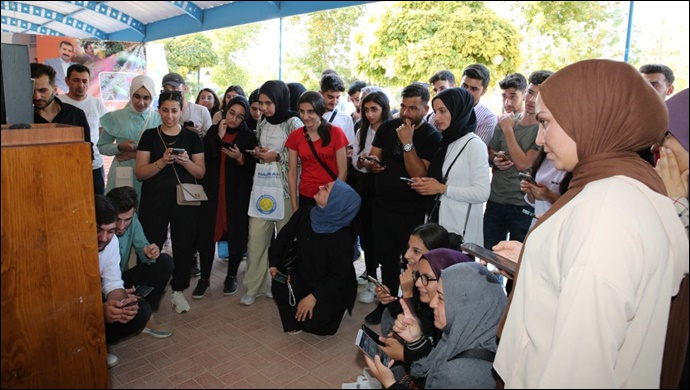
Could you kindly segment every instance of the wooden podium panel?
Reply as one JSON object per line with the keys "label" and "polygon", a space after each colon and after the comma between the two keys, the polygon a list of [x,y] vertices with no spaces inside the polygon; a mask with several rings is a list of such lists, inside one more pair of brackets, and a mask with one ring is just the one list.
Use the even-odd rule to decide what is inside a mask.
{"label": "wooden podium panel", "polygon": [[[2,224],[1,228],[2,262],[1,270],[2,312],[2,388],[107,388],[109,379],[100,283],[90,145],[82,140],[82,128],[69,127],[64,134],[58,134],[62,129],[54,127],[26,130],[2,130],[1,180],[2,196]],[[10,142],[6,132],[27,132],[51,132],[54,137],[66,139],[78,132],[79,140],[57,143],[49,135],[43,134],[48,143],[16,146],[26,142]],[[35,138],[41,138],[40,134],[31,134]]]}

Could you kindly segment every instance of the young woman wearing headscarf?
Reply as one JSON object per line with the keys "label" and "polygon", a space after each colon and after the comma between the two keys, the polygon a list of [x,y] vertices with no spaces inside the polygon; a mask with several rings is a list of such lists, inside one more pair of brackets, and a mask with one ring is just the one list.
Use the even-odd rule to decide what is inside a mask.
{"label": "young woman wearing headscarf", "polygon": [[[586,388],[658,388],[671,297],[677,293],[681,278],[688,273],[688,244],[685,234],[661,180],[652,167],[634,153],[662,140],[668,121],[665,105],[646,80],[628,63],[606,60],[585,60],[561,69],[542,84],[537,104],[537,117],[542,126],[537,140],[556,167],[574,173],[568,191],[543,215],[525,240],[494,367],[508,388]],[[495,246],[494,250],[508,249],[504,244]]]}
{"label": "young woman wearing headscarf", "polygon": [[474,132],[476,128],[476,121],[473,96],[465,89],[452,88],[441,91],[431,102],[435,113],[437,127],[442,133],[441,147],[430,163],[427,178],[421,178],[410,186],[422,195],[435,195],[429,207],[431,221],[437,222],[446,228],[449,232],[467,236],[464,241],[483,245],[483,205],[490,197],[490,170],[488,164],[488,154],[486,146]]}
{"label": "young woman wearing headscarf", "polygon": [[290,109],[296,112],[299,112],[299,104],[298,102],[300,97],[303,93],[307,91],[306,87],[302,84],[297,82],[286,83],[290,93]]}
{"label": "young woman wearing headscarf", "polygon": [[245,121],[249,129],[256,132],[258,122],[261,116],[261,111],[259,105],[258,99],[259,89],[256,89],[249,95],[248,100],[250,108],[250,113],[245,117]]}
{"label": "young woman wearing headscarf", "polygon": [[281,221],[274,221],[253,217],[249,217],[249,236],[247,256],[247,267],[243,280],[244,294],[239,303],[243,305],[250,305],[255,302],[255,298],[262,294],[266,291],[266,282],[268,270],[268,248],[275,231],[279,231],[289,220],[293,212],[290,202],[290,195],[287,178],[288,174],[288,149],[284,146],[288,136],[295,130],[304,126],[297,113],[289,109],[290,93],[286,84],[279,80],[266,81],[259,89],[258,102],[263,114],[257,128],[258,145],[251,154],[262,164],[276,164],[281,176],[281,181],[283,186],[284,216]]}
{"label": "young woman wearing headscarf", "polygon": [[209,200],[202,203],[200,213],[201,220],[197,235],[197,248],[200,254],[201,275],[197,285],[192,294],[193,299],[201,299],[210,285],[210,278],[215,252],[215,243],[223,239],[228,242],[229,256],[227,271],[223,289],[224,295],[232,295],[238,290],[237,273],[243,254],[247,250],[248,230],[248,207],[256,161],[246,150],[252,150],[258,145],[253,131],[247,127],[245,120],[249,113],[249,104],[245,97],[238,94],[227,103],[223,118],[218,124],[211,127],[203,140],[206,168],[206,173],[202,181]]}
{"label": "young woman wearing headscarf", "polygon": [[297,257],[295,270],[289,277],[289,284],[273,281],[272,286],[275,301],[278,307],[284,331],[293,334],[303,331],[319,335],[331,335],[336,333],[346,311],[351,314],[357,291],[357,285],[352,260],[354,249],[354,233],[350,226],[359,209],[361,201],[359,196],[351,187],[340,179],[320,187],[314,198],[316,206],[309,208],[301,206],[279,233],[269,250],[271,277],[276,278],[283,254],[293,238],[297,238]]}
{"label": "young woman wearing headscarf", "polygon": [[[104,114],[100,119],[103,131],[96,146],[102,154],[108,156],[115,156],[109,169],[106,189],[106,193],[115,188],[117,167],[131,167],[134,171],[137,145],[142,134],[146,129],[156,127],[161,124],[161,118],[157,111],[151,107],[155,94],[155,86],[153,81],[149,76],[141,75],[134,77],[130,86],[130,100],[124,108]],[[133,176],[134,188],[141,199],[141,182]]]}
{"label": "young woman wearing headscarf", "polygon": [[[417,378],[425,378],[424,389],[494,388],[495,380],[492,371],[491,359],[496,350],[496,333],[499,321],[506,305],[507,299],[502,287],[495,276],[483,266],[472,261],[449,266],[441,272],[436,293],[430,304],[434,311],[434,326],[440,330],[442,335],[438,343],[428,356],[413,363],[411,369],[411,374]],[[396,382],[392,372],[382,364],[378,356],[374,361],[365,356],[369,368],[385,388],[405,388]],[[472,351],[475,355],[468,355],[467,351]]]}

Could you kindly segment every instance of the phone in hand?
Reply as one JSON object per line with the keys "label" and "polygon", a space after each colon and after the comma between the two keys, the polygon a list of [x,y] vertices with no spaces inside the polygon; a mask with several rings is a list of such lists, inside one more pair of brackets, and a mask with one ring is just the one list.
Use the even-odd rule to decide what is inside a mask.
{"label": "phone in hand", "polygon": [[155,288],[151,286],[139,285],[139,287],[138,285],[133,293],[133,295],[140,297],[140,298],[144,298],[151,293],[154,289]]}
{"label": "phone in hand", "polygon": [[174,155],[179,155],[184,154],[186,150],[183,148],[173,148],[171,153]]}
{"label": "phone in hand", "polygon": [[365,159],[378,165],[382,167],[382,168],[386,168],[380,161],[371,156],[366,156]]}
{"label": "phone in hand", "polygon": [[413,179],[405,177],[400,177],[400,180],[405,181],[409,183],[415,183],[415,181]]}
{"label": "phone in hand", "polygon": [[195,123],[192,121],[185,121],[183,124],[184,127],[193,128],[195,127]]}
{"label": "phone in hand", "polygon": [[495,158],[498,158],[499,161],[504,161],[508,160],[507,156],[505,155],[505,151],[499,151],[495,153]]}
{"label": "phone in hand", "polygon": [[286,284],[288,281],[288,276],[278,271],[273,279],[273,281],[281,284]]}
{"label": "phone in hand", "polygon": [[371,339],[379,345],[382,346],[386,346],[384,345],[386,344],[379,340],[379,335],[374,331],[370,328],[363,324],[361,328]]}
{"label": "phone in hand", "polygon": [[252,155],[255,151],[254,149],[249,149],[244,151],[247,153],[252,153]]}
{"label": "phone in hand", "polygon": [[485,248],[475,243],[465,243],[461,245],[461,249],[465,252],[488,262],[495,266],[499,269],[506,272],[509,276],[514,276],[517,265],[517,263],[512,261]]}
{"label": "phone in hand", "polygon": [[386,366],[389,364],[390,358],[380,347],[363,329],[359,329],[357,335],[355,344],[366,354],[373,360],[377,354],[380,358],[381,362]]}
{"label": "phone in hand", "polygon": [[231,149],[234,148],[235,144],[234,143],[222,142],[222,147],[227,149]]}
{"label": "phone in hand", "polygon": [[522,181],[523,180],[535,185],[537,184],[534,178],[528,173],[519,172],[518,175]]}

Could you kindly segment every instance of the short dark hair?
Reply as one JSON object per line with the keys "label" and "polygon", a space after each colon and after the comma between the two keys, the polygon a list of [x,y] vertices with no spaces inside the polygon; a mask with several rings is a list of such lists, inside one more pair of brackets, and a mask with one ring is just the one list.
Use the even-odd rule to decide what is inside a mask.
{"label": "short dark hair", "polygon": [[429,83],[433,85],[435,83],[440,80],[447,81],[453,86],[456,84],[455,75],[454,77],[453,73],[447,70],[441,70],[432,75],[430,79],[429,78]]}
{"label": "short dark hair", "polygon": [[672,85],[675,79],[674,73],[668,66],[661,64],[647,64],[640,67],[639,70],[640,73],[645,74],[663,73],[667,81],[668,85]]}
{"label": "short dark hair", "polygon": [[60,42],[59,47],[61,47],[63,45],[67,45],[73,48],[74,47],[73,43],[69,41],[64,40]]}
{"label": "short dark hair", "polygon": [[333,74],[326,74],[321,78],[320,85],[320,92],[335,91],[344,92],[345,90],[344,83],[341,78],[337,75]]}
{"label": "short dark hair", "polygon": [[86,50],[87,47],[91,46],[93,47],[92,43],[87,41],[88,42],[83,43],[82,48]]}
{"label": "short dark hair", "polygon": [[517,73],[507,74],[503,80],[499,81],[499,85],[502,90],[505,90],[510,88],[514,88],[518,90],[523,91],[527,88],[527,81],[523,74]]}
{"label": "short dark hair", "polygon": [[122,186],[111,189],[106,196],[116,209],[117,213],[123,213],[127,212],[133,208],[134,208],[136,212],[138,201],[138,197],[136,191],[132,187],[126,186]]}
{"label": "short dark hair", "polygon": [[68,78],[70,77],[72,72],[82,73],[85,72],[91,76],[90,69],[86,66],[82,64],[77,63],[77,64],[70,65],[67,70],[66,77]]}
{"label": "short dark hair", "polygon": [[554,72],[547,70],[540,70],[534,72],[530,74],[529,79],[529,84],[538,85],[542,84],[547,79],[551,76]]}
{"label": "short dark hair", "polygon": [[430,95],[428,87],[421,83],[413,83],[403,88],[401,95],[404,98],[416,97],[420,97],[423,104],[428,104],[430,97]]}
{"label": "short dark hair", "polygon": [[482,81],[482,87],[487,88],[490,82],[490,72],[488,68],[482,64],[476,63],[477,64],[472,64],[466,67],[463,71],[462,76],[466,76],[473,79]]}
{"label": "short dark hair", "polygon": [[351,83],[349,88],[347,92],[350,96],[358,92],[361,92],[362,88],[366,87],[366,83],[362,81],[356,80]]}
{"label": "short dark hair", "polygon": [[326,75],[330,74],[338,76],[340,75],[333,69],[326,69],[322,71],[321,76],[322,77]]}
{"label": "short dark hair", "polygon": [[31,74],[31,78],[36,79],[46,74],[49,78],[49,84],[54,86],[55,84],[56,71],[50,66],[45,64],[35,62],[30,64]]}
{"label": "short dark hair", "polygon": [[114,205],[103,195],[95,195],[95,206],[97,227],[104,225],[110,224],[116,222],[118,214],[116,210]]}

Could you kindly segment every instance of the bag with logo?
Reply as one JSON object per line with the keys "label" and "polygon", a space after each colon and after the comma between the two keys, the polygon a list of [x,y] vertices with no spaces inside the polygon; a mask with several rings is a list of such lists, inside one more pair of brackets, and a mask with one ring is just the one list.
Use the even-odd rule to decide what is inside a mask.
{"label": "bag with logo", "polygon": [[255,172],[248,213],[249,216],[274,221],[281,221],[284,217],[284,208],[285,202],[283,197],[284,193],[281,175],[277,163],[266,163],[262,164],[257,164]]}

